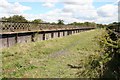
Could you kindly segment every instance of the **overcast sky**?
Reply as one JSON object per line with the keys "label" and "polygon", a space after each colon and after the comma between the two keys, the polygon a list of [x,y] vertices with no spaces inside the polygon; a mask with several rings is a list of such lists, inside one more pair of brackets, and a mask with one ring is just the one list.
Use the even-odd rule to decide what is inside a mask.
{"label": "overcast sky", "polygon": [[48,22],[57,22],[58,19],[61,19],[65,21],[65,23],[78,22],[83,22],[87,21],[92,22],[102,23],[106,24],[111,23],[115,21],[118,21],[118,1],[120,0],[1,0],[0,7],[0,17],[4,17],[4,16],[8,17],[14,15],[23,15],[26,19],[30,20],[37,19],[41,19]]}

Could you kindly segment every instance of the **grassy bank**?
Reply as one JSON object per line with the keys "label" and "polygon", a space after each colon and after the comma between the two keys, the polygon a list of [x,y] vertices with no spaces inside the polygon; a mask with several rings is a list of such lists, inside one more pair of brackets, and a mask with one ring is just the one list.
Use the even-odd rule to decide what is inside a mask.
{"label": "grassy bank", "polygon": [[16,45],[12,47],[8,48],[2,50],[2,57],[3,63],[2,67],[3,71],[3,77],[13,77],[36,78],[47,78],[51,77],[52,78],[56,78],[61,77],[59,78],[64,78],[79,77],[75,74],[78,72],[78,69],[70,68],[69,64],[79,64],[81,60],[86,60],[86,58],[90,55],[98,52],[99,51],[99,47],[95,41],[94,39],[95,36],[99,36],[104,30],[96,29],[97,30],[93,30],[79,33],[74,35],[68,36],[62,38],[58,38],[45,41],[36,42],[32,43],[22,44]]}

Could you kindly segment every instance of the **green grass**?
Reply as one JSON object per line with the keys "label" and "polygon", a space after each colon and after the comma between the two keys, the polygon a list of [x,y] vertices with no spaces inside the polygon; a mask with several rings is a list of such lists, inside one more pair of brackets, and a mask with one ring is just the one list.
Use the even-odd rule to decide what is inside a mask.
{"label": "green grass", "polygon": [[[75,74],[78,72],[78,69],[72,69],[68,66],[66,65],[71,64],[75,65],[78,64],[79,64],[81,59],[84,59],[90,55],[95,53],[99,50],[99,46],[97,44],[94,39],[95,36],[99,36],[104,30],[97,29],[95,30],[94,30],[83,32],[76,34],[60,38],[53,39],[44,41],[29,43],[23,44],[19,44],[12,47],[3,49],[2,52],[2,57],[3,63],[2,67],[3,71],[3,77],[11,77],[30,78],[50,78],[48,77],[55,78],[59,78],[57,77],[64,78],[72,78],[79,77]],[[58,53],[59,52],[61,53]]]}

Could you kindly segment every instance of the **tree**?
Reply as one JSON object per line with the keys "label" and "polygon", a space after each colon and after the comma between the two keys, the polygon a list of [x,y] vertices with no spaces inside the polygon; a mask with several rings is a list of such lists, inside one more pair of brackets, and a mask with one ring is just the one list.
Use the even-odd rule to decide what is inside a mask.
{"label": "tree", "polygon": [[7,18],[6,17],[2,17],[2,20],[12,22],[28,22],[28,20],[24,19],[26,18],[21,15],[13,15],[15,16],[11,16]]}
{"label": "tree", "polygon": [[1,20],[3,21],[7,21],[7,18],[6,17],[2,17]]}
{"label": "tree", "polygon": [[81,27],[96,27],[97,24],[94,22],[83,22],[85,23],[77,22],[72,22],[74,23],[70,23],[70,25],[73,25]]}
{"label": "tree", "polygon": [[58,23],[53,22],[50,24],[55,25]]}
{"label": "tree", "polygon": [[31,22],[36,23],[42,23],[44,21],[40,19],[36,19]]}
{"label": "tree", "polygon": [[58,21],[58,25],[63,25],[64,23],[64,21],[60,19]]}
{"label": "tree", "polygon": [[110,24],[109,23],[108,28],[113,29],[114,29],[118,32],[120,33],[120,22],[114,22]]}
{"label": "tree", "polygon": [[90,23],[88,22],[84,22],[86,28],[87,27],[88,27]]}

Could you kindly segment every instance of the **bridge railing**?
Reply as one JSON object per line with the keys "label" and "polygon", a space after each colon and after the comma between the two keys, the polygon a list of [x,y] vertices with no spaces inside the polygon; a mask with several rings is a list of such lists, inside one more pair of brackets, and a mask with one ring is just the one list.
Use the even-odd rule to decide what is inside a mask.
{"label": "bridge railing", "polygon": [[22,23],[18,22],[20,23],[14,22],[10,22],[0,21],[0,29],[3,33],[6,32],[15,32],[24,31],[28,31],[41,30],[47,30],[45,29],[50,30],[57,29],[55,30],[60,29],[71,29],[75,28],[73,29],[78,28],[83,28],[81,27],[80,27],[72,25],[58,25],[54,24],[53,26],[53,24],[45,23],[38,23],[40,24],[32,23]]}

